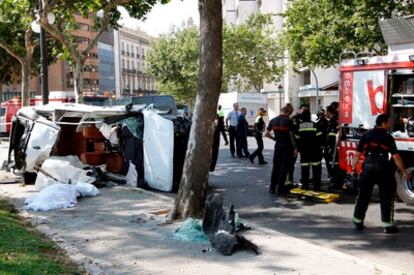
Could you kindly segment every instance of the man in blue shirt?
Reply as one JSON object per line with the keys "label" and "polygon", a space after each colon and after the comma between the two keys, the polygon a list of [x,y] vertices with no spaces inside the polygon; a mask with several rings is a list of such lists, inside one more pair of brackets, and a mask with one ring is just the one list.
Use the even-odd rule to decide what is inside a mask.
{"label": "man in blue shirt", "polygon": [[239,107],[238,103],[234,103],[233,106],[233,110],[229,112],[226,118],[226,125],[229,133],[230,145],[230,151],[233,158],[235,155],[235,141],[236,143],[236,147],[238,143],[237,132],[238,119],[240,114],[239,110],[238,112]]}

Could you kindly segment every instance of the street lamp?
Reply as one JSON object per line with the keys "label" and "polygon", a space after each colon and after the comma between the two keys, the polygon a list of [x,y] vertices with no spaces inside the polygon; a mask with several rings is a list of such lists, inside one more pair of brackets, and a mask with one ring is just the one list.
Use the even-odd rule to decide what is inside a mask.
{"label": "street lamp", "polygon": [[284,94],[283,86],[280,84],[278,85],[279,101],[279,112],[281,112],[282,106],[282,93]]}
{"label": "street lamp", "polygon": [[[40,52],[40,76],[41,88],[42,100],[43,106],[49,103],[48,79],[47,53],[46,33],[39,23],[40,19],[39,15],[37,15],[36,20],[31,23],[31,27],[34,32],[40,34],[40,46],[39,44]],[[55,21],[55,16],[51,13],[47,13],[47,19],[49,24],[53,24]],[[38,3],[38,9],[41,10],[42,8],[42,4],[40,0]]]}
{"label": "street lamp", "polygon": [[316,110],[317,112],[320,108],[319,90],[319,85],[317,76],[314,70],[311,70],[312,73],[315,79],[316,83],[316,106],[317,110]]}

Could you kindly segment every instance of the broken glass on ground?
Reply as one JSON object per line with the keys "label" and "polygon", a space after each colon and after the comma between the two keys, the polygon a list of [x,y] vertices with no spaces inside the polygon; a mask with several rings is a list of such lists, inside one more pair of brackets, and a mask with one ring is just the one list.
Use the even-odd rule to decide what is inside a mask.
{"label": "broken glass on ground", "polygon": [[247,249],[252,250],[255,254],[259,254],[258,248],[256,245],[239,234],[240,230],[250,229],[241,223],[238,228],[236,225],[236,214],[234,211],[234,207],[232,204],[227,212],[223,209],[223,199],[221,195],[216,193],[213,193],[208,196],[206,200],[202,227],[204,232],[206,233],[211,244],[215,248],[223,255],[232,255],[237,249]]}

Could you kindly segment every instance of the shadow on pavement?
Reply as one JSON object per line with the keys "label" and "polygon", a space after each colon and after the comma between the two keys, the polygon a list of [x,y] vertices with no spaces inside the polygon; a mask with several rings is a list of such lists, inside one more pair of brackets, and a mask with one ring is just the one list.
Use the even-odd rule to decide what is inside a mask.
{"label": "shadow on pavement", "polygon": [[[382,227],[380,212],[379,201],[375,194],[368,210],[365,223],[367,227],[364,232],[356,232],[351,221],[353,214],[354,202],[355,198],[342,194],[340,202],[327,204],[288,196],[279,197],[268,193],[272,164],[273,150],[268,148],[264,150],[265,159],[270,163],[262,166],[250,163],[250,161],[231,158],[228,148],[221,147],[216,171],[210,174],[210,191],[222,193],[226,203],[233,203],[241,218],[259,225],[316,243],[320,245],[340,250],[353,255],[369,258],[402,266],[411,267],[414,260],[414,243],[412,239],[414,232],[414,208],[396,201],[396,218],[400,233],[394,236],[384,235]],[[296,183],[300,177],[300,168],[297,163],[295,171]]]}

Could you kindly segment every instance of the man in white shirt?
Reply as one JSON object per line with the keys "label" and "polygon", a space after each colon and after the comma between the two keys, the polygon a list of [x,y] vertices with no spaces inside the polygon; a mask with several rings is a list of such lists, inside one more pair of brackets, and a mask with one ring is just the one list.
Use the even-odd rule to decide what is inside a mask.
{"label": "man in white shirt", "polygon": [[238,146],[237,131],[238,117],[239,119],[240,112],[238,111],[239,107],[238,103],[234,103],[233,106],[234,110],[230,111],[228,114],[226,118],[226,125],[229,133],[230,141],[230,151],[233,158],[235,155],[235,144],[234,144],[236,141],[236,147]]}

